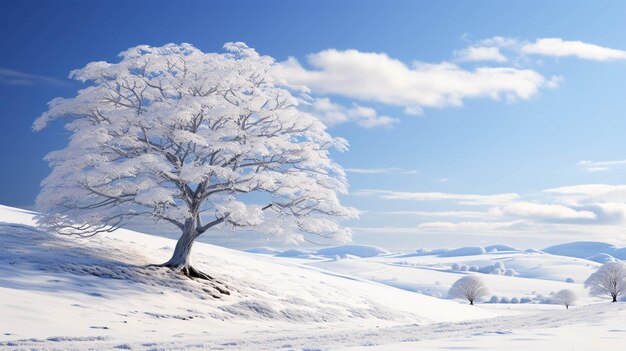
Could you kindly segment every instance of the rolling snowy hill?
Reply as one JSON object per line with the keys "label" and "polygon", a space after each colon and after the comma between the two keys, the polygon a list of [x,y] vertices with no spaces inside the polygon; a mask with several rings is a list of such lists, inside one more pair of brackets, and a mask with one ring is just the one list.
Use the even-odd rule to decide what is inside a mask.
{"label": "rolling snowy hill", "polygon": [[[282,255],[272,248],[242,252],[200,243],[195,247],[194,259],[202,269],[213,274],[231,291],[230,295],[218,294],[210,284],[173,275],[166,269],[146,266],[168,259],[174,244],[172,240],[126,230],[84,239],[54,235],[35,229],[32,212],[1,206],[0,214],[0,349],[12,350],[51,349],[123,349],[146,350],[193,349],[326,349],[353,348],[396,349],[424,345],[459,345],[455,337],[473,345],[502,345],[515,333],[525,333],[527,340],[543,340],[534,333],[547,328],[561,331],[587,324],[590,334],[599,337],[622,335],[606,327],[613,319],[626,317],[626,307],[588,296],[580,283],[600,264],[583,259],[512,250],[483,251],[471,255],[449,254],[393,254],[379,248],[354,245],[326,249],[299,255]],[[442,298],[455,280],[467,274],[482,276],[493,294],[506,300],[527,298],[527,303],[485,303],[470,307],[461,301]],[[581,296],[579,307],[565,312],[561,306],[542,304],[551,292],[570,287]]]}

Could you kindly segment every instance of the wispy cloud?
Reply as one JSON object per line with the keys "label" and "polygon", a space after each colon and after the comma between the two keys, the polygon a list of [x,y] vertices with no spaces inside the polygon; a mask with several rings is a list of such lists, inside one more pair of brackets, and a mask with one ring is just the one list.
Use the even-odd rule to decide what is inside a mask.
{"label": "wispy cloud", "polygon": [[587,171],[592,172],[598,172],[607,171],[611,170],[615,168],[621,168],[626,166],[626,160],[604,161],[598,161],[596,162],[588,160],[578,162],[578,166]]}
{"label": "wispy cloud", "polygon": [[380,214],[391,215],[400,215],[427,218],[447,218],[451,219],[476,218],[481,218],[484,220],[491,220],[504,218],[518,220],[528,220],[538,222],[577,222],[577,220],[594,220],[598,218],[596,213],[587,209],[578,209],[559,204],[548,204],[519,201],[508,204],[491,207],[484,211],[451,210],[447,211],[386,211],[380,212]]}
{"label": "wispy cloud", "polygon": [[380,214],[389,215],[398,215],[431,218],[443,217],[452,218],[473,218],[484,217],[489,216],[489,212],[484,211],[384,211]]}
{"label": "wispy cloud", "polygon": [[502,63],[507,61],[507,58],[500,52],[500,48],[494,46],[490,47],[486,46],[471,46],[464,49],[457,51],[454,53],[457,61],[490,61]]}
{"label": "wispy cloud", "polygon": [[574,57],[585,60],[604,61],[626,60],[626,50],[611,48],[576,40],[565,40],[561,38],[538,38],[534,41],[496,36],[496,37],[481,40],[465,49],[456,52],[457,59],[467,61],[488,61],[505,62],[508,58],[500,51],[505,49],[508,53],[516,55],[555,57]]}
{"label": "wispy cloud", "polygon": [[375,109],[368,107],[364,107],[356,104],[351,107],[347,107],[334,103],[328,98],[320,98],[315,100],[312,106],[312,112],[328,126],[332,126],[348,122],[353,122],[365,128],[381,127],[385,127],[389,128],[400,120],[384,115],[379,115]]}
{"label": "wispy cloud", "polygon": [[[373,211],[367,212],[367,218],[384,215],[405,216],[401,223],[409,224],[414,221],[413,225],[386,229],[380,233],[411,233],[416,234],[433,232],[466,235],[495,235],[532,236],[541,233],[553,235],[568,235],[570,239],[574,236],[584,234],[595,240],[618,237],[626,224],[626,185],[594,184],[577,185],[546,189],[537,194],[521,195],[510,193],[490,195],[460,194],[428,192],[404,192],[369,189],[359,191],[355,195],[364,196],[372,196],[396,202],[401,200],[425,202],[420,207],[436,208],[441,210],[419,210]],[[369,229],[359,228],[363,233],[374,233],[381,228],[373,227]],[[482,208],[475,211],[476,206]]]}
{"label": "wispy cloud", "polygon": [[534,42],[525,44],[521,47],[521,51],[525,54],[530,54],[557,57],[566,57],[571,56],[583,59],[601,61],[626,60],[626,51],[604,47],[597,45],[580,41],[569,41],[558,38],[540,38]]}
{"label": "wispy cloud", "polygon": [[344,169],[346,172],[360,174],[390,174],[394,173],[399,174],[405,174],[407,175],[416,174],[419,172],[416,170],[406,169],[394,167],[390,167],[388,168],[346,168]]}
{"label": "wispy cloud", "polygon": [[364,189],[353,192],[352,195],[365,196],[375,196],[383,199],[392,200],[434,201],[450,201],[462,205],[489,205],[510,203],[517,199],[519,195],[515,193],[508,193],[489,195],[463,194],[436,192],[408,192],[373,189]]}
{"label": "wispy cloud", "polygon": [[45,85],[56,87],[65,87],[71,85],[68,82],[58,79],[51,77],[45,76],[26,73],[20,71],[4,68],[0,68],[0,84],[3,85],[24,86]]}
{"label": "wispy cloud", "polygon": [[567,186],[543,190],[544,192],[558,197],[568,203],[579,204],[586,205],[586,204],[603,202],[618,203],[626,203],[626,185],[593,184],[582,184],[584,185]]}
{"label": "wispy cloud", "polygon": [[474,232],[478,231],[482,232],[487,231],[494,231],[506,229],[520,228],[527,225],[526,222],[518,220],[519,221],[497,222],[476,221],[464,222],[446,222],[442,221],[434,222],[427,222],[417,225],[418,229],[434,231],[453,231]]}
{"label": "wispy cloud", "polygon": [[558,204],[548,204],[525,202],[516,202],[499,208],[494,209],[489,213],[496,215],[500,215],[509,217],[539,220],[569,220],[582,219],[589,220],[596,219],[596,213],[586,210],[578,210]]}

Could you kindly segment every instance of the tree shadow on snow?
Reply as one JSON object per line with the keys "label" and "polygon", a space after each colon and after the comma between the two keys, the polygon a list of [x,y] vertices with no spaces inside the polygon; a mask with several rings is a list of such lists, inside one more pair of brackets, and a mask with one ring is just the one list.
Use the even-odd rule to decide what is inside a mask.
{"label": "tree shadow on snow", "polygon": [[121,290],[129,290],[129,292],[160,293],[167,290],[190,293],[200,298],[218,298],[222,296],[213,282],[195,281],[175,273],[168,268],[146,265],[149,261],[139,252],[127,246],[123,248],[115,247],[113,240],[96,236],[88,239],[74,238],[48,233],[27,225],[0,222],[0,287],[22,290],[50,292],[57,291],[82,293],[94,296],[105,296],[109,294],[117,294]]}

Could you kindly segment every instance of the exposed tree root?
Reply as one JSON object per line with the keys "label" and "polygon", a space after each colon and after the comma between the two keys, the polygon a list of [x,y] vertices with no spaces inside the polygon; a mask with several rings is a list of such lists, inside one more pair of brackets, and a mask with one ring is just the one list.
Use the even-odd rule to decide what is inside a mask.
{"label": "exposed tree root", "polygon": [[[207,281],[211,287],[222,295],[231,295],[227,285],[221,281],[218,280],[212,276],[205,273],[201,271],[190,265],[180,266],[174,266],[167,263],[162,264],[154,264],[147,266],[160,267],[164,267],[169,268],[173,271],[177,273],[181,274],[191,279],[196,279],[200,280]],[[210,291],[204,290],[216,299],[222,297],[214,294],[213,295]]]}
{"label": "exposed tree root", "polygon": [[191,278],[196,278],[208,280],[212,281],[216,281],[217,280],[213,277],[203,272],[196,269],[195,267],[191,266],[185,266],[181,271],[181,273]]}

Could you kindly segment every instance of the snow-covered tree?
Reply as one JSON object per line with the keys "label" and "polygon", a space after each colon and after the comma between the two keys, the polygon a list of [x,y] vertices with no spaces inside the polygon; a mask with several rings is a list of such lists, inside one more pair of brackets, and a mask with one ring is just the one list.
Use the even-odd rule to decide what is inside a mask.
{"label": "snow-covered tree", "polygon": [[70,78],[90,83],[73,98],[56,98],[49,103],[49,109],[33,123],[33,128],[38,131],[56,119],[64,119],[71,136],[68,146],[45,156],[53,171],[43,182],[37,205],[46,214],[39,223],[60,233],[88,236],[101,232],[109,232],[126,225],[136,217],[143,216],[176,226],[182,232],[172,256],[164,265],[191,277],[211,278],[191,265],[190,254],[194,241],[211,227],[249,228],[287,240],[302,241],[310,234],[345,242],[351,240],[351,231],[339,225],[336,219],[356,216],[356,211],[341,205],[337,195],[348,191],[344,170],[330,159],[330,150],[346,151],[347,141],[332,137],[321,122],[300,108],[310,100],[305,91],[282,85],[272,77],[277,65],[271,57],[262,56],[242,43],[226,43],[226,53],[205,53],[189,44],[169,44],[161,47],[137,46],[121,53],[119,63],[93,62],[71,73]]}
{"label": "snow-covered tree", "polygon": [[577,296],[574,291],[573,291],[569,289],[562,289],[553,296],[553,300],[557,303],[563,305],[567,308],[568,310],[570,305],[571,305],[577,300]]}
{"label": "snow-covered tree", "polygon": [[585,288],[590,288],[590,294],[598,296],[603,296],[609,294],[612,298],[612,302],[616,302],[619,295],[621,295],[626,289],[626,264],[620,261],[616,262],[608,262],[604,264],[585,281],[584,284]]}
{"label": "snow-covered tree", "polygon": [[456,298],[467,299],[470,303],[470,305],[473,305],[475,300],[479,299],[488,295],[489,291],[482,279],[478,277],[472,276],[466,276],[458,280],[453,284],[448,293],[450,297]]}

